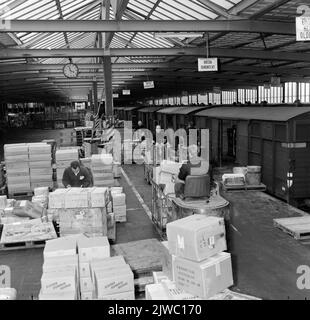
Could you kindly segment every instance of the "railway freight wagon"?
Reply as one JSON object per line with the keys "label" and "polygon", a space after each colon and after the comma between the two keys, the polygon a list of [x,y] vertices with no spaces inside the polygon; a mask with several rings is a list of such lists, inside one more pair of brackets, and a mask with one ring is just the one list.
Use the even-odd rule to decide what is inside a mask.
{"label": "railway freight wagon", "polygon": [[[200,111],[195,115],[200,127],[210,128],[211,146],[211,159],[219,164],[223,158],[225,150],[222,145],[233,145],[234,162],[241,166],[253,165],[262,167],[262,181],[267,187],[268,192],[284,200],[296,205],[302,200],[310,197],[310,107],[290,107],[276,106],[272,107],[223,107]],[[228,124],[230,130],[235,132],[232,136],[223,133]]]}
{"label": "railway freight wagon", "polygon": [[159,123],[157,115],[157,113],[155,113],[163,107],[157,107],[151,106],[153,107],[146,107],[138,110],[138,117],[143,123],[146,128],[153,132],[155,131],[156,127]]}

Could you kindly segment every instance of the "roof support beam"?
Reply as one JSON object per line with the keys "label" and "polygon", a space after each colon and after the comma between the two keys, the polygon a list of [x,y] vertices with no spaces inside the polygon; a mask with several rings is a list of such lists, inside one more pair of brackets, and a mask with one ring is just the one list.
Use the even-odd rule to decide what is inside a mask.
{"label": "roof support beam", "polygon": [[[29,58],[54,58],[77,57],[98,57],[106,55],[106,51],[102,49],[56,49],[52,50],[44,49],[2,49],[0,52],[0,59]],[[244,49],[226,49],[210,48],[210,55],[225,58],[241,58],[248,59],[271,60],[278,60],[282,61],[284,60],[300,62],[310,62],[310,55],[307,53],[299,53],[275,51],[254,50]],[[206,52],[205,48],[166,48],[162,49],[156,48],[138,48],[116,49],[118,48],[109,50],[109,55],[116,57],[145,56],[195,56],[205,56]]]}
{"label": "roof support beam", "polygon": [[[42,32],[46,33],[53,32],[242,32],[292,35],[296,34],[295,23],[288,23],[267,21],[245,20],[183,20],[169,20],[165,21],[159,20],[124,20],[118,21],[94,20],[90,21],[82,20],[11,20],[11,27],[10,32]],[[4,29],[0,29],[0,32],[8,32]]]}
{"label": "roof support beam", "polygon": [[203,4],[208,8],[212,10],[212,11],[220,16],[224,17],[228,19],[232,19],[233,17],[233,15],[232,15],[225,10],[220,6],[216,4],[216,3],[209,0],[198,0],[199,2]]}
{"label": "roof support beam", "polygon": [[239,15],[243,11],[253,5],[260,1],[258,0],[245,0],[241,1],[230,10],[229,13],[235,15]]}

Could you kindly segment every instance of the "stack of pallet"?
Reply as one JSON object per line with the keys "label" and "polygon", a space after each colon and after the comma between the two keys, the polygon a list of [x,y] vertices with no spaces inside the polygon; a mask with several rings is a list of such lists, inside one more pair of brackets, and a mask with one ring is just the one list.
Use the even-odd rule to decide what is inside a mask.
{"label": "stack of pallet", "polygon": [[193,215],[167,224],[167,233],[169,250],[172,256],[172,268],[173,279],[177,288],[202,299],[209,299],[233,285],[231,258],[229,253],[224,252],[227,248],[225,233],[224,219],[215,217],[200,215]]}
{"label": "stack of pallet", "polygon": [[135,300],[134,281],[134,276],[132,271],[129,265],[127,264],[122,256],[117,256],[101,260],[95,260],[91,262],[91,273],[93,277],[94,281],[95,289],[95,298],[99,300]]}
{"label": "stack of pallet", "polygon": [[80,281],[81,300],[93,300],[95,297],[95,288],[93,278],[91,274],[90,264],[93,259],[105,259],[110,257],[110,246],[107,237],[98,237],[94,238],[85,238],[79,239],[78,244],[79,267]]}
{"label": "stack of pallet", "polygon": [[79,276],[77,248],[77,237],[68,237],[66,238],[61,238],[49,241],[47,241],[45,247],[43,255],[44,255],[43,274],[41,280],[41,290],[39,296],[39,300],[79,300]]}
{"label": "stack of pallet", "polygon": [[125,193],[122,192],[122,188],[112,188],[111,191],[111,196],[113,208],[113,211],[115,215],[115,218],[116,222],[126,222],[127,220],[127,216],[126,211],[127,213],[126,201],[126,197]]}
{"label": "stack of pallet", "polygon": [[36,143],[28,145],[29,149],[29,158],[30,178],[31,188],[32,192],[35,188],[46,187],[53,188],[53,181],[52,160],[51,145],[44,143]]}
{"label": "stack of pallet", "polygon": [[26,144],[10,144],[4,146],[4,154],[6,166],[8,192],[11,197],[19,193],[31,193],[30,176],[29,166],[28,145]]}
{"label": "stack of pallet", "polygon": [[71,148],[73,149],[57,150],[56,153],[56,159],[57,173],[57,177],[58,187],[63,188],[62,180],[63,174],[66,168],[70,167],[71,162],[80,160],[79,159],[79,154],[77,149]]}
{"label": "stack of pallet", "polygon": [[99,155],[92,155],[91,168],[93,175],[94,180],[94,184],[95,186],[106,187],[113,187],[114,185],[113,163],[113,158],[111,154],[101,154]]}

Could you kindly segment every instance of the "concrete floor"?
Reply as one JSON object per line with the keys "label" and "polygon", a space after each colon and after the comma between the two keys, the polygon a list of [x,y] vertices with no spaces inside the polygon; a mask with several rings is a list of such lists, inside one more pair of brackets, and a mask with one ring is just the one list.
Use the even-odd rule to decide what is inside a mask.
{"label": "concrete floor", "polygon": [[[291,299],[310,299],[310,290],[299,290],[296,285],[297,277],[297,267],[301,265],[310,266],[310,254],[309,246],[303,245],[278,229],[274,228],[272,219],[292,215],[285,204],[261,193],[252,192],[235,192],[223,194],[225,198],[231,203],[231,221],[227,231],[229,239],[229,249],[232,254],[235,289],[241,292],[267,299],[280,299],[284,300]],[[18,298],[26,300],[38,294],[40,286],[40,281],[42,270],[42,249],[0,252],[0,265],[9,265],[12,270],[12,286],[18,290]],[[120,181],[127,195],[128,213],[128,223],[117,225],[117,243],[120,243],[151,238],[160,238],[133,191],[123,177]],[[151,188],[143,179],[143,166],[132,165],[124,166],[124,170],[148,207],[151,207]],[[14,139],[10,136],[9,142],[39,141],[52,138],[60,132],[54,131],[48,131],[33,130],[17,138],[14,132]]]}

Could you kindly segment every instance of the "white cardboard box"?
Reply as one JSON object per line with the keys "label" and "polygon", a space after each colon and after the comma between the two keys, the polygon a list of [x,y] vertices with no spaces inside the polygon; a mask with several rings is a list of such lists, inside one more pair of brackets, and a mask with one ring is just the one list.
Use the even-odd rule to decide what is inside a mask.
{"label": "white cardboard box", "polygon": [[81,292],[81,300],[93,300],[94,298],[94,296],[93,291],[88,291],[90,292]]}
{"label": "white cardboard box", "polygon": [[174,255],[195,261],[202,261],[220,252],[227,250],[225,226],[223,218],[201,215],[193,215],[167,224],[167,234],[170,253]]}
{"label": "white cardboard box", "polygon": [[94,273],[97,271],[101,270],[105,270],[113,268],[118,268],[122,266],[126,266],[127,265],[123,257],[124,256],[116,256],[112,257],[103,259],[95,259],[90,262],[90,268],[92,277],[94,280]]}
{"label": "white cardboard box", "polygon": [[65,292],[71,292],[76,290],[77,282],[77,277],[76,270],[75,268],[71,268],[71,270],[53,272],[44,273],[42,276],[41,281],[41,290],[43,294],[53,294]]}
{"label": "white cardboard box", "polygon": [[65,207],[66,209],[77,208],[88,208],[89,206],[89,202],[88,189],[76,188],[71,188],[65,195]]}
{"label": "white cardboard box", "polygon": [[123,193],[120,194],[118,193],[111,192],[112,199],[113,203],[113,206],[125,206],[126,204],[126,195]]}
{"label": "white cardboard box", "polygon": [[116,294],[103,296],[99,299],[97,300],[135,300],[135,292],[133,291],[128,291],[130,292],[125,292]]}
{"label": "white cardboard box", "polygon": [[92,292],[94,289],[94,287],[92,279],[89,277],[81,277],[80,280],[80,288],[81,292]]}
{"label": "white cardboard box", "polygon": [[58,301],[67,300],[69,301],[74,300],[78,300],[76,291],[72,291],[68,292],[51,294],[43,294],[42,291],[40,291],[39,296],[39,300],[47,301],[49,300],[54,301],[52,300]]}
{"label": "white cardboard box", "polygon": [[65,196],[68,191],[68,189],[58,189],[53,192],[49,194],[49,208],[52,209],[60,209],[65,208]]}
{"label": "white cardboard box", "polygon": [[43,254],[45,260],[49,258],[57,257],[70,256],[76,256],[77,252],[77,248],[76,239],[73,239],[69,237],[68,238],[64,237],[66,238],[60,238],[53,240],[48,241],[46,242]]}
{"label": "white cardboard box", "polygon": [[70,256],[66,256],[52,257],[48,257],[44,260],[43,267],[43,273],[47,272],[50,270],[54,270],[58,268],[58,269],[66,267],[78,267],[78,257],[77,255],[74,255]]}
{"label": "white cardboard box", "polygon": [[100,207],[104,207],[106,206],[106,202],[108,189],[106,188],[94,188],[90,195],[91,207],[95,207],[93,208]]}
{"label": "white cardboard box", "polygon": [[128,264],[126,267],[122,267],[122,269],[117,269],[108,271],[104,270],[99,270],[95,272],[95,286],[98,299],[107,295],[125,292],[134,291],[134,277],[132,272]]}
{"label": "white cardboard box", "polygon": [[90,263],[88,262],[80,262],[79,265],[79,271],[80,277],[87,278],[91,277],[90,267]]}
{"label": "white cardboard box", "polygon": [[146,300],[171,300],[171,298],[168,294],[164,287],[163,288],[162,284],[152,284],[146,286],[145,289]]}
{"label": "white cardboard box", "polygon": [[222,252],[202,262],[194,262],[183,258],[177,257],[173,260],[173,265],[175,280],[177,287],[189,293],[204,299],[207,299],[219,293],[233,285],[233,281],[231,259],[231,255],[228,253]]}
{"label": "white cardboard box", "polygon": [[110,257],[110,245],[107,237],[98,237],[94,238],[89,238],[78,241],[78,245],[79,259],[82,262],[88,262],[94,259],[102,259]]}

